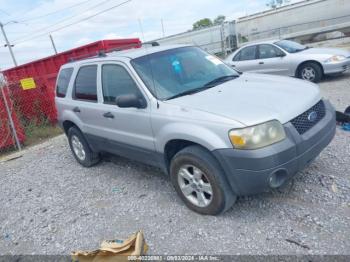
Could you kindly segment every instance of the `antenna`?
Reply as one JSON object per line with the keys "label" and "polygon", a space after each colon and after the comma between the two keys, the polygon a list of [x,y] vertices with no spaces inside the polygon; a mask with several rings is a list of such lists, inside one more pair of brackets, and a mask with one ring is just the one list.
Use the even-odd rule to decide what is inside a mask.
{"label": "antenna", "polygon": [[[153,90],[155,94],[157,102],[157,108],[159,108],[159,105],[157,92],[155,84],[153,69],[150,59],[147,60],[150,68],[152,80],[153,86]],[[144,45],[145,45],[146,57],[149,58],[149,55],[147,45],[150,44],[153,46],[159,46],[159,43],[157,42],[150,42],[152,43],[145,42]],[[145,41],[142,25],[140,18],[139,20],[138,18],[139,25],[143,40]]]}
{"label": "antenna", "polygon": [[162,37],[165,37],[165,31],[164,27],[163,18],[161,18],[162,34]]}
{"label": "antenna", "polygon": [[142,24],[140,17],[138,20],[139,26],[142,36],[143,42],[146,42],[146,38],[145,40]]}

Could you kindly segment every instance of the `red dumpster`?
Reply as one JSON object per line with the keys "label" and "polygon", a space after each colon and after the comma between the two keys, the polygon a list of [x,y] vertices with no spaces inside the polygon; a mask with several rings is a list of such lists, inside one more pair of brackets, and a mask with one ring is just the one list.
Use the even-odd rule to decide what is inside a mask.
{"label": "red dumpster", "polygon": [[[54,93],[56,79],[60,66],[68,62],[70,59],[84,56],[86,57],[95,55],[100,51],[107,51],[112,49],[119,48],[125,49],[132,48],[136,48],[141,46],[141,41],[137,38],[132,39],[123,39],[98,41],[90,44],[73,49],[45,58],[16,67],[7,70],[3,72],[9,84],[10,95],[12,99],[17,113],[20,114],[20,118],[26,121],[47,121],[54,123],[57,119],[57,115],[54,103]],[[34,85],[27,87],[20,81],[24,79],[34,80]]]}

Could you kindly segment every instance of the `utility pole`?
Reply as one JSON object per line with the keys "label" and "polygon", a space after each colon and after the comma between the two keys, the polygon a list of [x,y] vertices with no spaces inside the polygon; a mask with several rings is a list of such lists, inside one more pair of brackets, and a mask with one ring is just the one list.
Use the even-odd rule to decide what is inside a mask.
{"label": "utility pole", "polygon": [[18,65],[13,52],[12,49],[12,48],[11,44],[10,44],[5,31],[4,28],[4,23],[3,25],[0,21],[0,27],[4,38],[7,46],[8,47],[13,61],[16,67]]}
{"label": "utility pole", "polygon": [[52,36],[51,33],[49,36],[54,50],[55,54],[57,54],[58,53]]}

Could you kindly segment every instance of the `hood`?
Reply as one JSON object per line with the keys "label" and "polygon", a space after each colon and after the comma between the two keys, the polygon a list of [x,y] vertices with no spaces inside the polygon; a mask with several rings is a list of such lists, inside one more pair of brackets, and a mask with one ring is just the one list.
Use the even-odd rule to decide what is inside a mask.
{"label": "hood", "polygon": [[223,117],[238,121],[247,126],[253,125],[276,119],[283,124],[289,121],[307,110],[317,103],[321,98],[320,92],[318,86],[312,83],[288,77],[283,77],[259,74],[243,73],[240,77],[201,92],[166,101],[166,103],[179,106],[188,109],[203,111]]}
{"label": "hood", "polygon": [[350,52],[344,49],[332,48],[311,48],[304,50],[298,53],[301,54],[316,54],[333,56],[334,55],[341,55],[346,57],[350,57]]}

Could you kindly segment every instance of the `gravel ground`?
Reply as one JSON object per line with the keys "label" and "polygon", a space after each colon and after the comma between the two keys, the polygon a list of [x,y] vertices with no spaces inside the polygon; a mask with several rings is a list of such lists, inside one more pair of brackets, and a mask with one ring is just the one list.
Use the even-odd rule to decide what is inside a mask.
{"label": "gravel ground", "polygon": [[[151,254],[350,254],[350,132],[345,132],[338,128],[335,139],[308,168],[296,175],[292,181],[282,188],[271,192],[255,196],[239,198],[235,206],[223,215],[215,217],[199,215],[188,210],[177,196],[168,179],[159,170],[118,157],[107,157],[101,164],[89,169],[81,167],[72,157],[65,136],[60,136],[26,150],[23,157],[0,164],[0,254],[67,254],[76,249],[95,249],[103,239],[123,238],[140,229],[144,230]],[[339,110],[344,110],[345,106],[350,104],[350,74],[335,78],[328,78],[320,84],[324,96],[329,98]]]}

